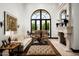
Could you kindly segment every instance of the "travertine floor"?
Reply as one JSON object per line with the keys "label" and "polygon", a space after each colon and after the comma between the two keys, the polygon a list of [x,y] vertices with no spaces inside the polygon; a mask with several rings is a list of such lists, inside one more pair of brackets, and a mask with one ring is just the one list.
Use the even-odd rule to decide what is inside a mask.
{"label": "travertine floor", "polygon": [[66,47],[60,43],[59,44],[58,39],[49,39],[51,42],[59,52],[62,56],[79,56],[79,53],[75,53],[70,50],[66,49],[68,48]]}

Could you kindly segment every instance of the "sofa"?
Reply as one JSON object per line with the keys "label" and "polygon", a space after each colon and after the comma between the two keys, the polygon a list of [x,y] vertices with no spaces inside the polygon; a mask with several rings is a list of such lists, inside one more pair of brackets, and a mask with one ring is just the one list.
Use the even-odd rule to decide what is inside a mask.
{"label": "sofa", "polygon": [[27,35],[23,35],[19,34],[21,35],[15,35],[12,37],[12,41],[10,42],[15,43],[20,43],[21,44],[20,51],[24,51],[28,45],[32,42],[32,38]]}

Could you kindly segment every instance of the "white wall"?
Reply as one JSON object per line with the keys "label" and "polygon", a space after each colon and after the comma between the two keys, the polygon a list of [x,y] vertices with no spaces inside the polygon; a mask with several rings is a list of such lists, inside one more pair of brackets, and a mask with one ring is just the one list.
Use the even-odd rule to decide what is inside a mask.
{"label": "white wall", "polygon": [[[24,9],[23,4],[17,3],[18,4],[14,3],[0,3],[0,21],[4,22],[4,11],[6,11],[13,15],[17,18],[17,22],[20,26],[18,30],[19,31],[23,31],[22,28],[23,27],[23,23],[24,17],[23,19],[24,14],[24,10],[23,7]],[[2,39],[3,41],[4,37],[4,27],[1,28],[0,26],[0,43]]]}
{"label": "white wall", "polygon": [[24,20],[25,27],[25,31],[29,30],[30,32],[31,26],[31,16],[34,11],[38,9],[44,9],[48,11],[50,13],[51,17],[51,28],[52,36],[54,37],[55,36],[56,38],[57,34],[56,25],[56,20],[54,16],[54,8],[56,8],[56,4],[50,3],[27,3],[29,4],[25,4],[25,22]]}
{"label": "white wall", "polygon": [[77,3],[75,4],[74,2],[72,5],[72,21],[73,25],[72,23],[73,27],[73,39],[71,41],[72,48],[76,50],[79,50],[79,4]]}

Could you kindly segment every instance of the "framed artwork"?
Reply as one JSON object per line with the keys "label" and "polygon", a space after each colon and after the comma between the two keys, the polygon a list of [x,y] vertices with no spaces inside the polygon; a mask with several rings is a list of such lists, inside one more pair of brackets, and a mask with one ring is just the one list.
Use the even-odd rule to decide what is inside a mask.
{"label": "framed artwork", "polygon": [[17,18],[16,18],[8,13],[6,12],[4,12],[4,35],[5,33],[5,32],[10,30],[11,31],[17,31]]}

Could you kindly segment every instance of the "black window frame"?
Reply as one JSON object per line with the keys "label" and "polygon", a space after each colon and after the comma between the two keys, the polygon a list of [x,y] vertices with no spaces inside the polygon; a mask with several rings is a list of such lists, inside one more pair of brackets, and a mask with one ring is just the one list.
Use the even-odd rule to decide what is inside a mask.
{"label": "black window frame", "polygon": [[[45,23],[47,23],[47,20],[50,20],[50,36],[51,38],[51,17],[48,11],[47,11],[43,9],[39,9],[35,11],[34,11],[31,16],[31,34],[32,32],[32,20],[35,20],[35,27],[36,25],[35,30],[37,30],[37,25],[36,24],[37,20],[41,21],[40,22],[40,30],[42,30],[42,20],[45,20]],[[40,19],[36,19],[32,19],[32,15],[37,11],[40,11]],[[50,19],[42,19],[42,11],[45,11],[49,14],[50,18]],[[45,29],[47,30],[47,25],[45,25]]]}

